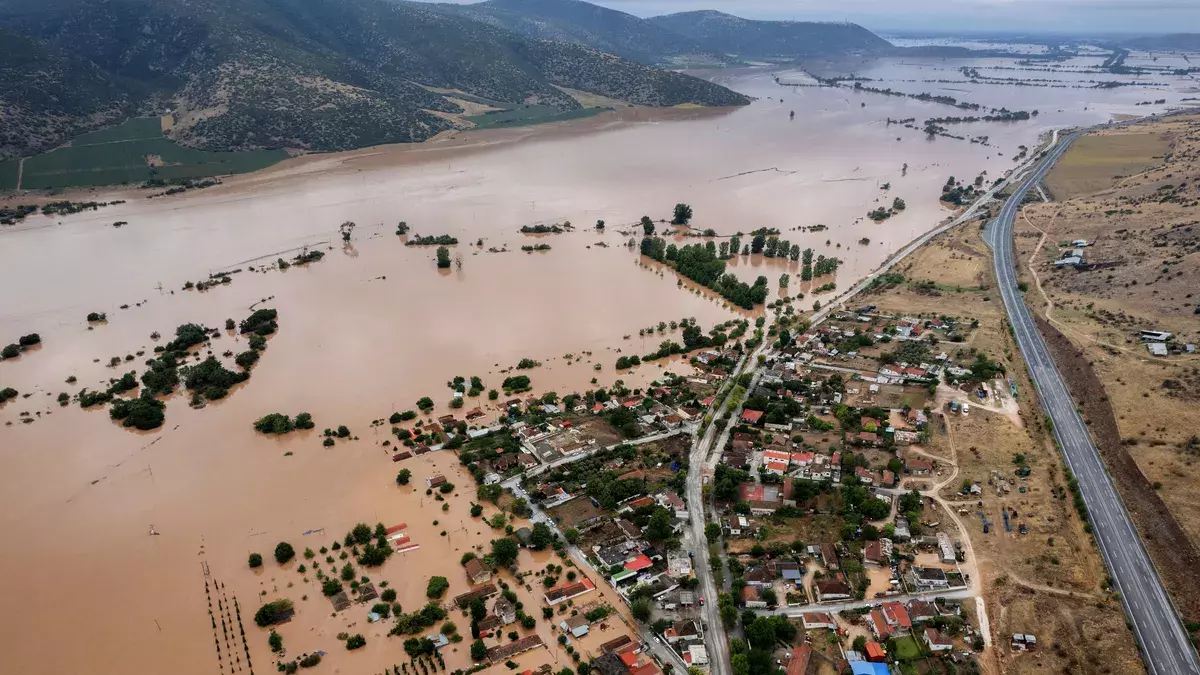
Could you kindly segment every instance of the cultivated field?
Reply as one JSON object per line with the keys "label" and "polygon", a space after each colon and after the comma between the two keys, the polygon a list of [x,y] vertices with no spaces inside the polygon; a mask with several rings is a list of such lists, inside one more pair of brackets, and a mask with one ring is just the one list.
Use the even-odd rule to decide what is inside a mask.
{"label": "cultivated field", "polygon": [[1092,194],[1109,188],[1115,180],[1136,174],[1161,163],[1170,143],[1169,135],[1156,130],[1147,130],[1141,127],[1127,127],[1100,134],[1085,136],[1077,141],[1049,174],[1044,182],[1056,199],[1067,199]]}
{"label": "cultivated field", "polygon": [[19,160],[7,160],[0,163],[0,190],[16,189],[19,173]]}
{"label": "cultivated field", "polygon": [[[210,152],[181,146],[163,136],[160,118],[135,118],[115,127],[85,134],[77,138],[69,145],[25,160],[20,189],[44,189],[132,183],[153,179],[182,179],[250,172],[264,168],[287,157],[283,150],[271,150],[240,152]],[[0,187],[16,186],[15,175],[6,179],[13,169],[0,169]]]}
{"label": "cultivated field", "polygon": [[479,115],[468,116],[460,118],[473,123],[475,129],[482,129],[502,127],[520,126],[585,118],[610,109],[611,108],[586,108],[565,111],[547,106],[535,105],[526,105],[519,107],[506,109]]}

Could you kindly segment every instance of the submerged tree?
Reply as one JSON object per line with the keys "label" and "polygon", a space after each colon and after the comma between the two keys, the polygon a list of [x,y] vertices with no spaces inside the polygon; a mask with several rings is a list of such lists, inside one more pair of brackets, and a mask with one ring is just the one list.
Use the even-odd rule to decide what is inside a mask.
{"label": "submerged tree", "polygon": [[448,269],[451,265],[451,259],[449,253],[448,248],[444,246],[439,246],[436,251],[437,267],[441,269]]}
{"label": "submerged tree", "polygon": [[674,208],[673,218],[671,223],[675,225],[687,225],[690,221],[693,215],[693,210],[689,205],[682,203],[677,203]]}
{"label": "submerged tree", "polygon": [[356,224],[352,221],[344,221],[338,228],[344,242],[349,242],[351,239],[352,233],[356,226]]}

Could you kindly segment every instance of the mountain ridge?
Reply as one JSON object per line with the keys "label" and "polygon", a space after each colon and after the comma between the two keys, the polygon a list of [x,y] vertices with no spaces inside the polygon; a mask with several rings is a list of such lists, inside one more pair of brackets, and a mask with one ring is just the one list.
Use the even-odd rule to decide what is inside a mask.
{"label": "mountain ridge", "polygon": [[[558,87],[566,87],[646,106],[671,106],[689,103],[714,106],[745,105],[749,98],[698,78],[653,68],[575,44],[528,38],[495,26],[406,3],[377,0],[0,0],[0,25],[21,36],[48,64],[70,62],[75,69],[117,83],[77,110],[79,122],[67,128],[50,124],[54,111],[39,109],[29,99],[35,90],[8,85],[0,89],[0,109],[22,111],[26,128],[49,130],[38,135],[27,131],[0,135],[0,158],[34,154],[64,142],[71,134],[102,126],[123,114],[174,111],[178,122],[169,133],[174,140],[202,149],[233,150],[282,147],[316,151],[342,150],[387,143],[420,141],[457,126],[450,118],[465,111],[432,88],[451,89],[517,105],[534,103],[562,110],[576,110],[582,105]],[[21,55],[0,48],[0,73],[22,69]],[[35,80],[65,81],[59,69],[38,65]],[[95,111],[114,111],[96,118]]]}
{"label": "mountain ridge", "polygon": [[809,57],[820,57],[850,53],[883,53],[893,48],[891,44],[860,25],[846,22],[772,21],[746,19],[715,10],[696,10],[652,17],[648,20],[670,31],[690,37],[714,49],[743,58],[770,60],[793,60]]}

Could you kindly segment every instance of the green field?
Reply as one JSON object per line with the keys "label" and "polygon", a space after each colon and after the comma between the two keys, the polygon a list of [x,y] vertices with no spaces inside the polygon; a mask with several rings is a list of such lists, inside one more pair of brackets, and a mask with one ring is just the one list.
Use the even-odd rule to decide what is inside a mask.
{"label": "green field", "polygon": [[[135,118],[115,127],[85,134],[77,138],[68,146],[26,159],[20,187],[24,189],[39,189],[94,186],[141,182],[152,178],[169,179],[195,178],[255,171],[271,165],[287,157],[283,150],[269,150],[242,152],[210,152],[181,146],[162,136],[159,118]],[[0,187],[9,187],[7,180],[8,170],[0,164]],[[162,161],[160,166],[150,166],[150,156]],[[11,180],[15,188],[15,170]]]}
{"label": "green field", "polygon": [[17,182],[19,170],[19,160],[9,160],[5,161],[0,161],[0,190],[13,189],[17,188]]}
{"label": "green field", "polygon": [[613,109],[598,107],[564,111],[547,106],[535,105],[529,105],[477,115],[463,118],[476,124],[475,129],[497,128],[528,125],[584,118]]}
{"label": "green field", "polygon": [[922,653],[920,647],[912,635],[908,635],[903,637],[897,638],[893,641],[894,655],[898,660],[905,661],[915,660],[921,657]]}

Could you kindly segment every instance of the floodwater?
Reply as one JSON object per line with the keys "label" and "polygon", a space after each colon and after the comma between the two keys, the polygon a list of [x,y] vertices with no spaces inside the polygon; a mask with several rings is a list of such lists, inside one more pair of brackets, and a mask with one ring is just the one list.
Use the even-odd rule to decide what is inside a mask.
{"label": "floodwater", "polygon": [[[0,331],[6,343],[32,331],[42,335],[44,346],[0,365],[0,385],[31,395],[0,406],[0,471],[0,538],[10,544],[0,562],[0,593],[8,609],[0,620],[0,645],[7,673],[240,672],[216,659],[205,593],[205,571],[239,602],[256,671],[271,670],[265,632],[249,623],[263,592],[294,599],[301,613],[280,631],[291,654],[324,648],[330,668],[371,673],[404,660],[401,642],[365,625],[364,607],[333,618],[315,586],[270,560],[276,542],[288,539],[298,551],[330,543],[357,522],[408,523],[421,547],[368,574],[389,580],[410,612],[422,603],[427,577],[438,572],[451,579],[451,595],[464,591],[460,551],[494,536],[466,516],[470,478],[455,474],[461,495],[446,514],[422,490],[396,488],[384,428],[369,423],[429,395],[446,411],[451,377],[478,375],[492,388],[521,357],[543,362],[529,373],[536,392],[582,390],[620,378],[639,387],[667,369],[686,370],[678,360],[616,374],[617,352],[645,354],[665,338],[637,336],[640,328],[693,316],[702,327],[741,316],[706,294],[679,288],[672,272],[643,264],[623,245],[641,214],[667,219],[676,201],[694,206],[694,226],[727,234],[774,226],[791,242],[846,261],[835,281],[845,289],[895,250],[950,215],[936,200],[947,177],[1001,176],[1022,144],[1030,146],[1049,128],[1156,111],[1134,103],[1178,93],[1130,87],[1102,91],[952,84],[956,97],[993,107],[1040,108],[1037,120],[951,130],[991,137],[987,147],[884,124],[884,119],[955,115],[947,106],[835,89],[778,87],[765,71],[720,73],[719,80],[760,99],[742,110],[610,114],[568,125],[470,134],[417,147],[378,149],[298,160],[200,192],[149,200],[134,190],[126,204],[57,219],[38,217],[0,232]],[[152,351],[151,335],[190,321],[217,327],[263,300],[279,311],[279,329],[248,382],[203,410],[189,409],[184,394],[170,399],[163,429],[139,435],[116,427],[103,411],[57,406],[56,394],[98,387],[124,370],[105,367],[110,357]],[[274,412],[311,412],[319,429],[345,424],[360,438],[325,449],[315,431],[268,439],[252,432],[253,419]],[[307,268],[235,273],[232,284],[201,293],[180,288],[217,271],[267,263],[307,245],[326,247],[326,259]],[[928,90],[919,80],[950,78],[958,63],[882,61],[868,65],[879,85]],[[460,267],[437,271],[431,249],[407,247],[392,233],[401,219],[417,234],[457,236]],[[551,252],[521,253],[523,224],[570,220],[576,231],[535,239],[552,245]],[[748,256],[731,266],[744,280],[799,273],[795,265]],[[416,486],[435,470],[450,474],[457,460],[448,454],[409,460]],[[907,201],[906,211],[878,225],[864,215],[897,196]],[[343,630],[367,634],[368,647],[351,655],[332,637]],[[214,353],[246,349],[234,335],[213,341]],[[248,571],[245,556],[256,550],[267,559],[265,572]],[[89,331],[83,318],[90,311],[107,312],[110,321]],[[345,219],[359,224],[347,246],[335,231]],[[466,663],[464,642],[446,661],[451,670]],[[779,74],[786,81],[804,81],[803,72]],[[598,218],[609,224],[603,234],[590,228]]]}

